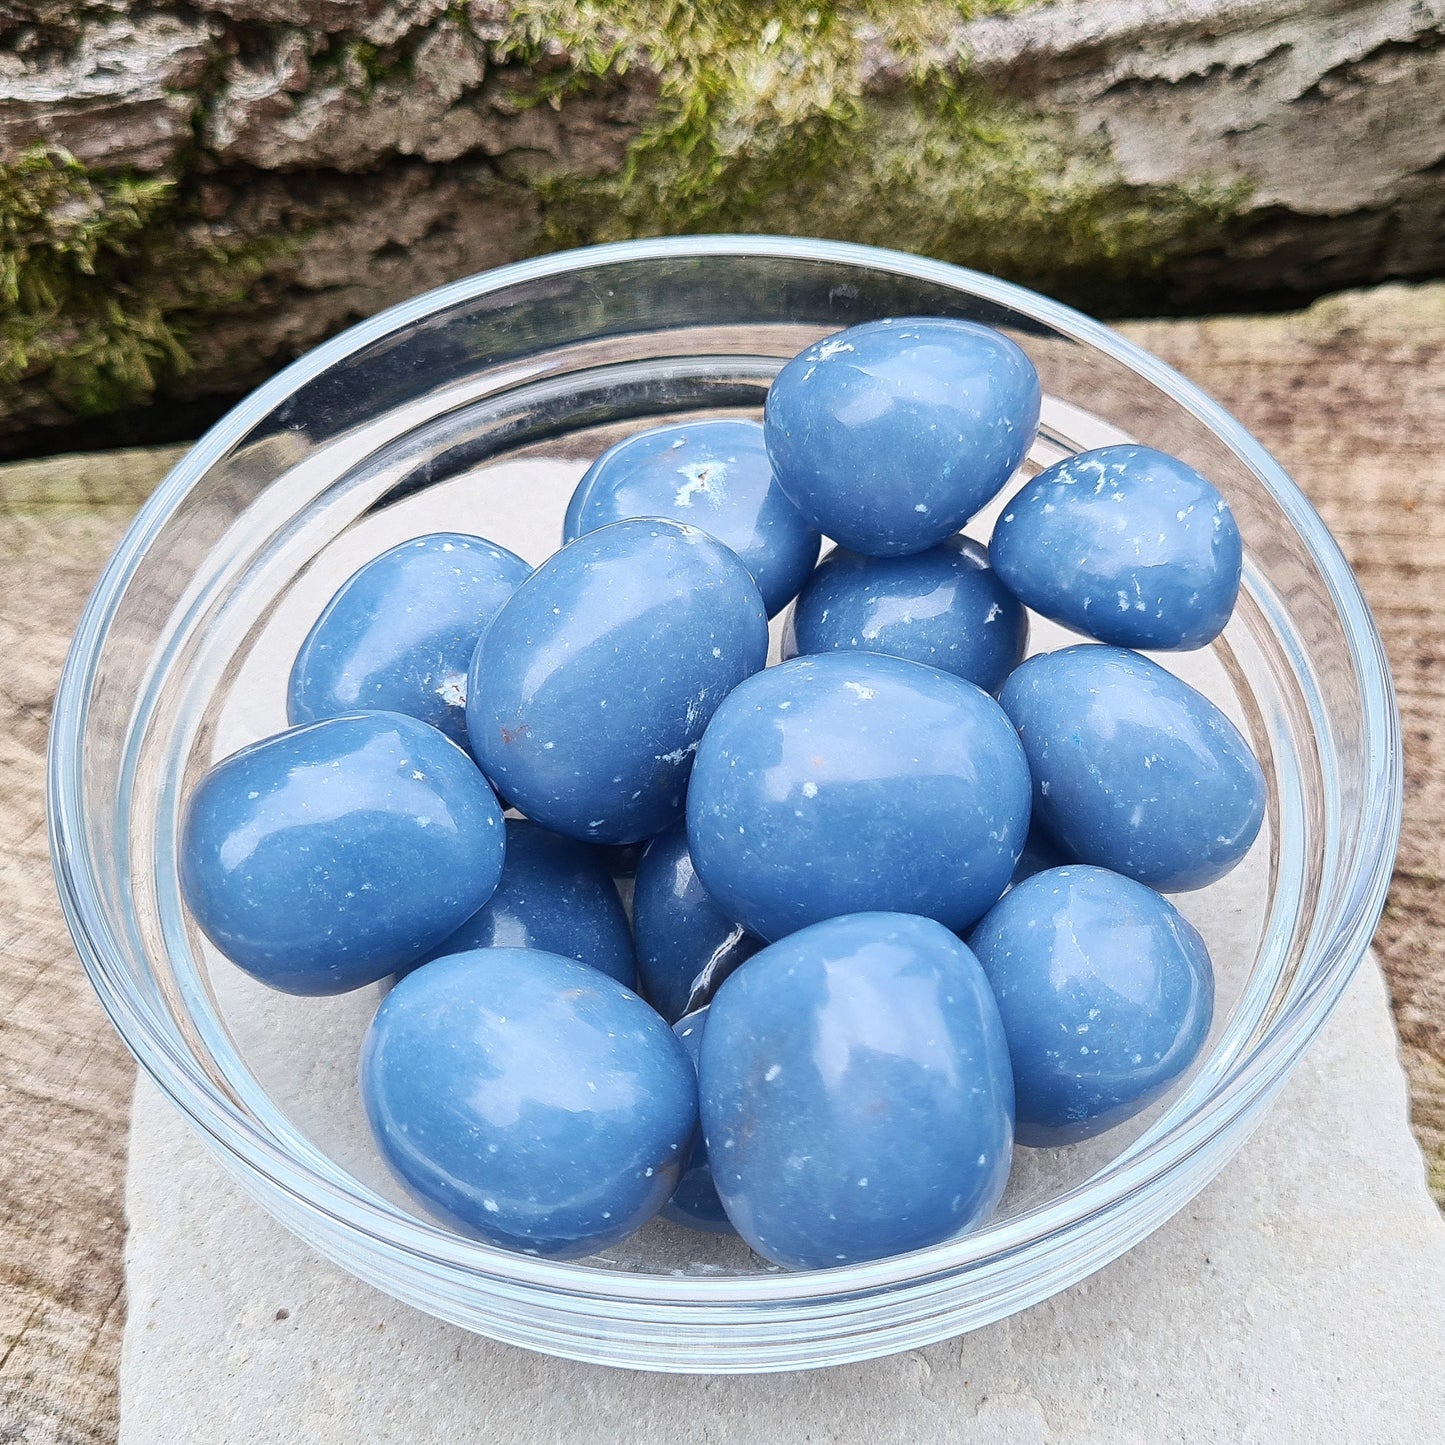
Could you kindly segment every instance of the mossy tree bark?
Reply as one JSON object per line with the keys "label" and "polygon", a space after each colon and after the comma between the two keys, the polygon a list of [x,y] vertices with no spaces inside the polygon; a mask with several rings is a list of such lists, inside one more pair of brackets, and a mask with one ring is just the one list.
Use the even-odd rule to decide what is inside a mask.
{"label": "mossy tree bark", "polygon": [[183,429],[325,335],[411,292],[547,247],[637,234],[752,229],[844,236],[920,250],[1006,274],[1113,315],[1274,302],[1354,283],[1439,272],[1445,260],[1445,0],[775,0],[517,0],[0,0],[0,454]]}

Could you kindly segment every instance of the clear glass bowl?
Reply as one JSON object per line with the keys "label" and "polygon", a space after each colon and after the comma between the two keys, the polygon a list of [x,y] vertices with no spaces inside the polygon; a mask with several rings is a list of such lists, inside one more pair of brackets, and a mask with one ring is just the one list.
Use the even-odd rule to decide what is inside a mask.
{"label": "clear glass bowl", "polygon": [[[1384,653],[1354,578],[1321,520],[1278,465],[1231,417],[1165,365],[1078,313],[998,280],[907,255],[825,242],[766,238],[688,238],[624,244],[523,262],[422,296],[360,325],[292,365],[219,423],[161,484],[119,546],[83,614],[58,693],[50,756],[49,815],[59,890],[81,958],[121,1037],[218,1158],[275,1217],[349,1271],[422,1310],[505,1341],[582,1360],[673,1371],[760,1371],[840,1363],[927,1344],[1001,1318],[1077,1281],[1133,1245],[1192,1197],[1238,1149],[1336,1004],[1365,950],[1386,894],[1401,816],[1400,730]],[[376,1002],[375,990],[326,1001],[269,994],[217,956],[190,926],[179,904],[175,851],[179,801],[210,760],[284,724],[282,689],[291,654],[332,590],[361,561],[403,538],[442,527],[480,532],[538,562],[557,545],[567,493],[588,459],[619,434],[659,420],[702,414],[757,415],[771,375],[804,344],[848,324],[904,313],[954,315],[989,322],[1017,338],[1037,364],[1048,397],[1029,470],[1080,448],[1130,436],[1188,458],[1228,496],[1246,539],[1245,593],[1226,635],[1204,654],[1163,660],[1210,694],[1249,731],[1271,784],[1268,825],[1243,867],[1213,888],[1177,899],[1209,939],[1219,975],[1218,1019],[1199,1063],[1169,1097],[1133,1123],[1073,1150],[1019,1152],[1007,1200],[988,1228],[923,1252],[825,1272],[781,1274],[740,1246],[658,1222],[604,1256],[575,1265],[524,1258],[460,1238],[418,1215],[370,1150],[353,1086],[357,1043]],[[1058,640],[1039,625],[1035,646]]]}

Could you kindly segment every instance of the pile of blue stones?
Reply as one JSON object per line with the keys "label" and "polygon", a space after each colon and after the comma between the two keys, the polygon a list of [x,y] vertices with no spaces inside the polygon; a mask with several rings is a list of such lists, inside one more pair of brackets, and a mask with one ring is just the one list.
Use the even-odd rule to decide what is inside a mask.
{"label": "pile of blue stones", "polygon": [[[1267,787],[1248,743],[1212,702],[1142,653],[1205,647],[1229,622],[1241,580],[1241,537],[1221,494],[1185,462],[1140,445],[1107,446],[1049,465],[1007,500],[987,548],[959,531],[1016,477],[1038,432],[1040,381],[1024,350],[996,330],[956,319],[875,321],[825,338],[781,368],[762,420],[692,420],[631,435],[595,460],[571,498],[562,548],[536,569],[479,536],[432,534],[403,543],[363,567],[339,591],[306,637],[289,679],[289,728],[218,763],[197,783],[185,807],[180,881],[193,919],[220,952],[263,983],[300,995],[335,994],[393,978],[362,1045],[359,1087],[380,1154],[427,1211],[483,1242],[540,1256],[583,1257],[615,1244],[658,1214],[702,1230],[735,1231],[764,1259],[791,1268],[828,1268],[924,1248],[978,1227],[1002,1197],[1015,1147],[1065,1146],[1118,1125],[1159,1097],[1199,1055],[1213,1017],[1214,971],[1202,937],[1160,893],[1203,888],[1240,862],[1261,828]],[[1093,640],[1026,659],[1029,608]],[[768,667],[769,619],[785,611],[782,661]],[[636,867],[630,918],[616,879]]]}

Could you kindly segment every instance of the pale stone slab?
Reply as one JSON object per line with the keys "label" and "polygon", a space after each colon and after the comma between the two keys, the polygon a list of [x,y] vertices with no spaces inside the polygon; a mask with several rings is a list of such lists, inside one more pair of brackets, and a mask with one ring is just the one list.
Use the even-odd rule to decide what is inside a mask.
{"label": "pale stone slab", "polygon": [[840,1370],[747,1378],[663,1377],[562,1363],[474,1337],[397,1304],[313,1256],[222,1176],[177,1116],[147,1083],[136,1092],[128,1189],[128,1315],[121,1375],[121,1445],[457,1442],[597,1445],[601,1442],[744,1442],[748,1445],[963,1441],[1135,1445],[1174,1441],[1378,1445],[1438,1439],[1445,1400],[1445,1227],[1426,1191],[1421,1157],[1408,1129],[1405,1088],[1379,970],[1372,961],[1254,1139],[1220,1179],[1149,1240],[1090,1280],[1007,1322],[925,1350]]}

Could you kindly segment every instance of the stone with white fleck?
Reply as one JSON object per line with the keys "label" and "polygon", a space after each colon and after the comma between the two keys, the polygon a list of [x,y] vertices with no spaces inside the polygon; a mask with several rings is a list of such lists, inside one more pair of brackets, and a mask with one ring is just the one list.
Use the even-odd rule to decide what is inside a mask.
{"label": "stone with white fleck", "polygon": [[699,1099],[713,1182],[733,1226],[762,1257],[791,1268],[824,1269],[906,1253],[956,1236],[986,1221],[1004,1192],[1013,1153],[1014,1091],[1007,1044],[995,999],[979,962],[954,934],[931,919],[896,913],[853,913],[812,925],[763,950],[723,984],[709,1010],[699,1057]]}
{"label": "stone with white fleck", "polygon": [[1008,678],[999,701],[1018,731],[1032,776],[1034,821],[1071,861],[1098,865],[1168,892],[1204,887],[1232,869],[1252,846],[1262,826],[1267,799],[1265,777],[1244,736],[1208,698],[1156,663],[1130,650],[1097,644],[1083,644],[1030,658]]}
{"label": "stone with white fleck", "polygon": [[960,930],[981,916],[1008,884],[1024,843],[1029,821],[1029,774],[1017,736],[1000,706],[978,687],[939,670],[882,654],[847,652],[792,659],[746,681],[722,704],[701,743],[687,801],[688,847],[699,878],[719,909],[753,932],[772,941],[822,920],[860,911],[914,912]]}
{"label": "stone with white fleck", "polygon": [[999,492],[1023,459],[1036,435],[1041,401],[1039,378],[1024,350],[1000,332],[976,323],[941,317],[903,317],[861,324],[817,342],[789,362],[773,381],[765,405],[765,438],[779,486],[813,525],[849,550],[875,556],[901,556],[927,550],[955,532]]}
{"label": "stone with white fleck", "polygon": [[988,551],[995,571],[1014,596],[1039,613],[1108,644],[1152,650],[1195,649],[1213,641],[1229,621],[1239,592],[1242,560],[1241,536],[1227,502],[1207,479],[1181,460],[1145,446],[1115,445],[1073,455],[1040,472],[1009,502],[994,530]]}
{"label": "stone with white fleck", "polygon": [[407,713],[439,729],[461,746],[467,746],[465,719],[468,670],[479,638],[502,604],[533,569],[518,556],[482,538],[443,531],[420,536],[392,547],[358,569],[335,594],[300,647],[288,681],[287,712],[293,725],[358,710],[387,710]]}
{"label": "stone with white fleck", "polygon": [[1016,883],[971,932],[968,940],[990,983],[1000,1011],[1015,1081],[1018,1142],[1035,1147],[1062,1145],[1093,1137],[1133,1117],[1167,1090],[1193,1062],[1205,1041],[1213,1015],[1215,984],[1208,948],[1197,930],[1171,904],[1147,886],[1101,868],[1073,865],[1045,870]]}
{"label": "stone with white fleck", "polygon": [[681,817],[692,759],[708,721],[733,687],[764,666],[768,644],[767,616],[756,584],[735,553],[698,529],[659,518],[617,522],[572,541],[535,571],[503,605],[477,647],[470,674],[467,719],[471,748],[487,777],[524,815],[565,836],[605,843],[631,843],[654,835]]}
{"label": "stone with white fleck", "polygon": [[189,912],[212,943],[235,964],[268,986],[296,994],[321,995],[358,989],[410,964],[453,932],[491,897],[502,871],[505,845],[502,809],[470,757],[436,730],[404,714],[380,711],[348,714],[289,729],[240,750],[205,772],[185,800],[180,843],[180,882]]}
{"label": "stone with white fleck", "polygon": [[937,667],[995,694],[1023,657],[1028,637],[1027,613],[989,567],[988,549],[959,533],[927,551],[900,558],[875,558],[836,548],[823,559],[789,613],[783,641],[784,657],[847,650],[883,653]]}
{"label": "stone with white fleck", "polygon": [[771,617],[796,596],[817,560],[821,539],[776,484],[766,451],[762,426],[755,421],[723,418],[666,425],[635,433],[610,447],[588,468],[569,503],[564,526],[565,542],[608,523],[639,517],[666,517],[698,527],[736,552],[757,582]]}

